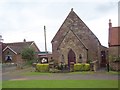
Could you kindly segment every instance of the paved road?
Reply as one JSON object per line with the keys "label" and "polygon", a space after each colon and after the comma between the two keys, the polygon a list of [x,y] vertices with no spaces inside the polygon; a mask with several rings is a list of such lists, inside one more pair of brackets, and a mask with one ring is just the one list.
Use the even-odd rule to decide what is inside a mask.
{"label": "paved road", "polygon": [[75,73],[72,74],[70,73],[54,73],[42,75],[26,76],[24,74],[24,76],[20,73],[27,72],[28,72],[27,68],[26,70],[17,70],[13,72],[9,72],[3,73],[2,81],[3,80],[118,80],[118,75],[114,74],[107,73],[103,72],[98,72],[88,74],[90,73],[87,74]]}

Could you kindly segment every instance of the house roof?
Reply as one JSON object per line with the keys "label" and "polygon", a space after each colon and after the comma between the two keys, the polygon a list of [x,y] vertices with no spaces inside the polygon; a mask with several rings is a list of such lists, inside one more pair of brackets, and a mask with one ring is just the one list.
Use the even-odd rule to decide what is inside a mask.
{"label": "house roof", "polygon": [[120,38],[120,27],[112,27],[109,33],[109,45],[111,46],[120,45],[120,40],[119,42]]}
{"label": "house roof", "polygon": [[[15,53],[18,53],[16,54],[20,53],[21,53],[21,52],[24,48],[29,47],[34,43],[35,44],[34,41],[31,41],[27,42],[22,42],[8,43],[3,43],[3,52],[7,49],[9,49]],[[37,46],[35,45],[37,49],[39,50]]]}

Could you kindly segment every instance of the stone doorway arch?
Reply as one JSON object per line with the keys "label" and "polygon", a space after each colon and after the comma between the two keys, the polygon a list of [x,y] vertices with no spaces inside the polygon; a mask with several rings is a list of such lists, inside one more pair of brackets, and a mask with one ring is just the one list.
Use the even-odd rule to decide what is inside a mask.
{"label": "stone doorway arch", "polygon": [[68,53],[68,65],[70,68],[70,63],[72,62],[76,63],[76,56],[73,50],[71,48]]}

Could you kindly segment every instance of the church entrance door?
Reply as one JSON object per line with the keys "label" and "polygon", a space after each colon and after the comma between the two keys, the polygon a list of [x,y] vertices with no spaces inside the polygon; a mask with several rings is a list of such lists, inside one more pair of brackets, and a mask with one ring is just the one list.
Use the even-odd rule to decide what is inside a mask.
{"label": "church entrance door", "polygon": [[68,65],[70,68],[70,63],[72,62],[76,63],[76,56],[73,50],[71,48],[70,51],[68,53]]}
{"label": "church entrance door", "polygon": [[106,67],[107,62],[106,59],[106,52],[105,51],[101,51],[101,67]]}

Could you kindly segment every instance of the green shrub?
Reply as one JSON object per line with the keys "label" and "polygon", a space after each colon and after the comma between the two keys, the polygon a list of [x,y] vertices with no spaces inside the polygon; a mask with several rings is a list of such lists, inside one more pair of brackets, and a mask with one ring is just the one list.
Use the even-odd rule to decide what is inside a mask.
{"label": "green shrub", "polygon": [[74,71],[86,71],[90,70],[90,64],[85,63],[87,64],[80,63],[82,64],[74,64]]}
{"label": "green shrub", "polygon": [[82,67],[82,64],[74,64],[74,71],[80,71]]}
{"label": "green shrub", "polygon": [[49,64],[38,64],[37,63],[36,68],[39,72],[48,72],[49,70]]}
{"label": "green shrub", "polygon": [[85,64],[84,69],[86,71],[90,70],[90,64]]}

